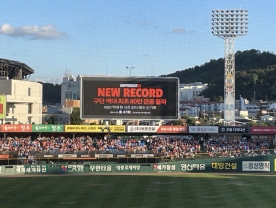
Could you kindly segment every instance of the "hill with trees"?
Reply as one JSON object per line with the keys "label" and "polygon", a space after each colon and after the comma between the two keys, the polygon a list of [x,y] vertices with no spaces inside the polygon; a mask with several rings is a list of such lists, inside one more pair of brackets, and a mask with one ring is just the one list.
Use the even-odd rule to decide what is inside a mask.
{"label": "hill with trees", "polygon": [[[240,96],[250,99],[253,99],[255,91],[255,98],[258,100],[276,100],[276,55],[271,52],[260,52],[259,50],[251,49],[253,50],[239,51],[235,52],[236,90],[236,100]],[[217,60],[210,60],[209,62],[202,65],[165,75],[161,77],[179,77],[180,83],[187,84],[195,82],[208,83],[208,88],[202,92],[202,96],[211,98],[212,101],[217,101],[222,99],[224,95],[224,57]]]}
{"label": "hill with trees", "polygon": [[53,105],[61,102],[61,85],[49,83],[45,83],[39,82],[40,83],[43,85],[43,105]]}
{"label": "hill with trees", "polygon": [[[256,100],[276,100],[276,55],[271,52],[262,52],[255,49],[242,51],[237,51],[235,54],[236,86],[236,99],[238,99],[240,95],[245,98],[252,100],[255,92],[255,96]],[[224,57],[216,60],[213,59],[202,65],[165,75],[161,75],[161,77],[177,77],[180,79],[180,83],[187,84],[197,82],[208,83],[208,88],[201,93],[205,97],[209,97],[213,101],[222,101],[224,94]],[[61,85],[48,83],[42,83],[43,87],[43,104],[51,104],[60,103],[61,93]]]}

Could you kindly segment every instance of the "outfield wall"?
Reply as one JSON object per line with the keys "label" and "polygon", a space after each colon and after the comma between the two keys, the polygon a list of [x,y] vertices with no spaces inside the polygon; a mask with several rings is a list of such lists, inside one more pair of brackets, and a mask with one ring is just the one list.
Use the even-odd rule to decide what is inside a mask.
{"label": "outfield wall", "polygon": [[82,164],[47,164],[25,165],[10,165],[0,166],[0,176],[18,175],[47,174],[80,174],[115,173],[142,173],[175,172],[218,172],[225,173],[223,172],[232,173],[276,173],[276,155],[272,155],[268,156],[243,157],[227,158],[213,158],[193,160],[186,160],[173,162],[146,164],[122,164],[108,164],[110,163],[105,164],[89,163],[89,162]]}

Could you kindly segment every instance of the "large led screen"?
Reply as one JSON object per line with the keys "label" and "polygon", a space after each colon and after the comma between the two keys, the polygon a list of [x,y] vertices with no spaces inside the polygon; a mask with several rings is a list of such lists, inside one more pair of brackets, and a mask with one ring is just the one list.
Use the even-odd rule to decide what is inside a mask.
{"label": "large led screen", "polygon": [[178,94],[179,78],[145,77],[82,77],[81,82],[81,119],[118,119],[135,120],[144,119],[148,120],[153,119],[179,119]]}

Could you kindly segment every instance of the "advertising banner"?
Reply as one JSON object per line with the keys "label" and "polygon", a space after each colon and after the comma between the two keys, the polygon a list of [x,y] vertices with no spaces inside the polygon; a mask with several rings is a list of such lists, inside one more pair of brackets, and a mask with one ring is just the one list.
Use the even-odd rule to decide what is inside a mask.
{"label": "advertising banner", "polygon": [[270,170],[270,161],[242,161],[242,171],[265,171],[269,172]]}
{"label": "advertising banner", "polygon": [[9,154],[0,154],[0,159],[9,158]]}
{"label": "advertising banner", "polygon": [[6,95],[0,95],[0,119],[5,119],[6,117]]}
{"label": "advertising banner", "polygon": [[159,133],[187,133],[187,126],[160,126],[157,130],[156,132]]}
{"label": "advertising banner", "polygon": [[58,154],[58,158],[77,158],[77,154]]}
{"label": "advertising banner", "polygon": [[46,165],[17,165],[16,168],[16,173],[19,174],[26,174],[43,173],[47,173],[48,167],[50,166]]}
{"label": "advertising banner", "polygon": [[206,165],[204,163],[200,164],[199,163],[195,163],[187,164],[185,163],[180,165],[180,170],[183,171],[196,171],[194,170],[201,171],[205,171],[206,169]]}
{"label": "advertising banner", "polygon": [[1,132],[32,132],[32,125],[28,124],[5,124],[1,125]]}
{"label": "advertising banner", "polygon": [[89,169],[91,173],[92,172],[111,172],[112,170],[112,166],[114,165],[90,165]]}
{"label": "advertising banner", "polygon": [[43,125],[36,124],[32,125],[32,132],[63,132],[64,128],[63,129],[63,125]]}
{"label": "advertising banner", "polygon": [[153,171],[165,171],[163,172],[170,171],[176,171],[176,165],[174,164],[153,164]]}
{"label": "advertising banner", "polygon": [[220,126],[219,129],[219,133],[249,133],[249,127],[235,126],[237,127],[229,126]]}
{"label": "advertising banner", "polygon": [[127,126],[127,132],[144,133],[187,133],[187,126]]}
{"label": "advertising banner", "polygon": [[61,172],[74,173],[83,173],[84,171],[84,165],[78,165],[71,164],[67,165],[62,165],[60,166],[61,170]]}
{"label": "advertising banner", "polygon": [[189,126],[189,133],[218,133],[218,126]]}
{"label": "advertising banner", "polygon": [[110,133],[124,133],[125,131],[125,126],[121,125],[65,125],[65,127],[64,131],[67,132],[83,132],[100,133],[105,133],[103,132]]}
{"label": "advertising banner", "polygon": [[276,134],[276,127],[274,126],[252,126],[251,129],[251,133],[254,134]]}
{"label": "advertising banner", "polygon": [[212,162],[211,164],[211,168],[214,170],[237,170],[237,163],[235,162]]}
{"label": "advertising banner", "polygon": [[138,126],[130,125],[132,126],[127,126],[127,132],[140,133],[155,133],[159,127],[160,126]]}
{"label": "advertising banner", "polygon": [[131,120],[154,119],[179,119],[178,89],[179,85],[179,79],[170,77],[91,77],[82,77],[81,84],[81,119],[126,119]]}
{"label": "advertising banner", "polygon": [[140,171],[140,167],[141,169],[140,165],[128,164],[123,164],[119,165],[116,165],[115,167],[116,171],[121,172],[119,171],[133,172]]}

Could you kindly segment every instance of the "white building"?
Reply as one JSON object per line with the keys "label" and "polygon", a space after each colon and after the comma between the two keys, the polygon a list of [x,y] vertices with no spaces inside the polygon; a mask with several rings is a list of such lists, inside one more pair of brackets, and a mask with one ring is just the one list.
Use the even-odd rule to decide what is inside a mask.
{"label": "white building", "polygon": [[61,86],[61,106],[64,106],[65,104],[65,100],[80,100],[80,85],[81,75],[76,76],[78,77],[74,77],[71,75],[69,76],[64,76],[63,79]]}
{"label": "white building", "polygon": [[6,118],[2,121],[3,123],[22,124],[31,124],[33,123],[38,124],[42,124],[42,84],[28,81],[26,80],[18,80],[10,79],[7,77],[0,77],[0,94],[6,95],[6,103],[7,101],[6,110]]}
{"label": "white building", "polygon": [[202,84],[202,82],[194,82],[196,83],[186,84],[179,84],[179,100],[182,101],[191,101],[194,96],[197,96],[202,93],[201,92],[207,88],[207,84]]}
{"label": "white building", "polygon": [[179,98],[180,116],[183,117],[184,115],[188,115],[192,117],[198,117],[201,111],[203,111],[207,113],[209,111],[217,111],[221,110],[221,107],[216,107],[215,103],[210,103],[210,99],[208,98],[204,98],[201,96],[199,96],[202,92],[204,90],[207,88],[207,84],[202,84],[202,82],[194,82],[196,83],[184,84],[179,84]]}
{"label": "white building", "polygon": [[70,115],[72,112],[72,108],[70,107],[52,106],[48,106],[43,108],[42,121],[43,123],[47,123],[48,119],[51,117],[53,117],[57,125],[58,124],[69,124],[70,122]]}
{"label": "white building", "polygon": [[190,116],[191,117],[198,117],[200,112],[200,105],[199,103],[191,102],[179,101],[179,111],[180,117],[182,117],[186,115]]}
{"label": "white building", "polygon": [[253,104],[248,101],[250,100],[247,100],[247,99],[240,96],[240,100],[239,98],[238,102],[235,103],[237,109],[242,111],[245,110],[246,110],[250,113],[257,113],[260,111],[260,107],[256,104]]}
{"label": "white building", "polygon": [[274,116],[264,115],[262,116],[260,116],[260,120],[264,122],[275,122],[275,117]]}

